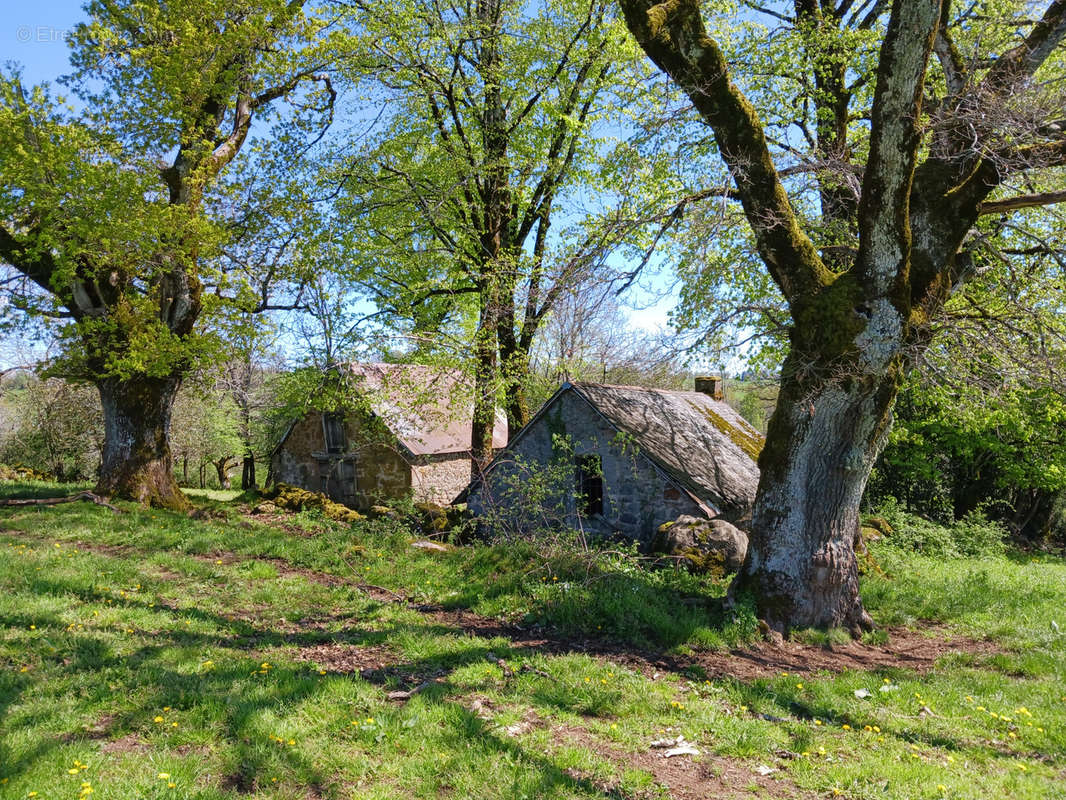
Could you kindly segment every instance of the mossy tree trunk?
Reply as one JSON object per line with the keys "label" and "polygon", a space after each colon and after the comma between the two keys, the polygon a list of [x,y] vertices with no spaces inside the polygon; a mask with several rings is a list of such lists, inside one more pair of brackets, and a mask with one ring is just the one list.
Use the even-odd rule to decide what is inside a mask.
{"label": "mossy tree trunk", "polygon": [[169,437],[172,407],[181,382],[176,378],[107,378],[97,384],[102,403],[105,423],[105,437],[99,479],[95,491],[102,495],[126,498],[148,505],[179,510],[185,510],[189,504],[173,475]]}
{"label": "mossy tree trunk", "polygon": [[898,385],[892,373],[880,379],[847,381],[812,390],[793,373],[782,382],[781,395],[768,432],[767,444],[760,458],[761,478],[750,531],[750,556],[731,589],[731,593],[750,592],[757,598],[761,618],[776,632],[796,628],[844,628],[856,634],[873,626],[859,598],[858,573],[852,544],[859,524],[859,505],[870,474],[890,426],[892,405]]}
{"label": "mossy tree trunk", "polygon": [[[871,624],[859,598],[854,543],[860,501],[873,464],[891,424],[891,411],[901,376],[930,342],[934,319],[952,293],[972,272],[973,261],[963,245],[979,216],[1059,201],[1058,193],[1025,195],[1011,200],[986,202],[1011,174],[1066,164],[1066,140],[1059,129],[1019,131],[1012,149],[991,125],[988,142],[974,140],[985,132],[967,116],[1006,102],[1029,87],[1033,74],[1066,37],[1066,3],[1056,0],[1016,47],[998,56],[987,72],[974,74],[951,43],[951,1],[893,0],[876,67],[874,100],[861,116],[870,118],[866,163],[853,165],[863,180],[854,201],[847,196],[837,164],[864,149],[846,143],[852,96],[842,81],[854,67],[847,47],[820,47],[828,31],[843,35],[845,12],[804,0],[795,4],[797,29],[807,32],[817,92],[812,97],[819,125],[814,163],[824,157],[830,165],[818,172],[824,227],[851,240],[848,247],[816,246],[796,212],[776,169],[758,112],[732,81],[730,63],[705,29],[698,0],[620,0],[627,26],[650,58],[679,84],[713,133],[765,266],[787,302],[791,315],[789,354],[783,367],[781,392],[760,459],[761,477],[755,500],[748,558],[731,591],[753,591],[761,618],[776,632],[805,627],[844,627],[856,633]],[[941,90],[925,81],[935,41],[947,86],[935,107],[941,123],[922,127],[924,92]],[[873,30],[880,16],[868,13],[856,27]]]}

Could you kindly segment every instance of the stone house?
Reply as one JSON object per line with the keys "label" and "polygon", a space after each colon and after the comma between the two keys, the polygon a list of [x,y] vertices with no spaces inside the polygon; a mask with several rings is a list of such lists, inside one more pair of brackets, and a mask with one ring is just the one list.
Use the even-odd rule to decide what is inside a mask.
{"label": "stone house", "polygon": [[[271,469],[275,481],[327,494],[331,499],[360,510],[410,495],[416,501],[448,505],[469,483],[471,471],[472,392],[459,373],[420,365],[368,363],[342,366],[356,396],[350,404],[356,410],[343,415],[314,412],[292,422],[272,454]],[[507,437],[506,416],[498,414],[492,438],[494,447],[503,448]]]}
{"label": "stone house", "polygon": [[760,475],[756,462],[764,437],[723,400],[721,378],[696,378],[696,391],[677,391],[585,383],[565,383],[471,485],[465,496],[472,513],[497,523],[527,531],[538,525],[563,526],[607,536],[620,534],[648,546],[660,525],[683,514],[704,518],[720,517],[742,526],[748,521]]}

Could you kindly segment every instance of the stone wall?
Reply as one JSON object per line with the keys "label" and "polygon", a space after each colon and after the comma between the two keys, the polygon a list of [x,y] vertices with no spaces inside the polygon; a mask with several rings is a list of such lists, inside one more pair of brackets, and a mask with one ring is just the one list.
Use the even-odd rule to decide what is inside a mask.
{"label": "stone wall", "polygon": [[449,505],[459,493],[463,491],[469,483],[471,474],[471,459],[465,455],[452,455],[438,458],[430,463],[414,465],[411,469],[411,484],[414,491],[414,501],[419,502],[428,502],[440,505]]}
{"label": "stone wall", "polygon": [[315,491],[322,491],[318,461],[313,457],[312,453],[324,450],[324,437],[320,414],[309,414],[294,425],[280,449],[271,457],[275,481]]}
{"label": "stone wall", "polygon": [[[633,445],[573,390],[562,393],[499,458],[468,500],[471,511],[479,516],[496,518],[528,533],[539,527],[556,528],[566,526],[604,535],[620,534],[649,545],[659,525],[683,514],[707,516],[696,502],[635,449]],[[575,459],[589,455],[599,455],[603,476],[603,513],[589,519],[577,513]],[[569,449],[560,442],[569,442]]]}
{"label": "stone wall", "polygon": [[314,411],[296,423],[281,447],[272,457],[276,481],[329,494],[334,500],[356,508],[364,509],[375,503],[385,503],[405,496],[411,487],[411,467],[397,450],[382,442],[380,435],[373,436],[365,430],[360,419],[354,417],[346,421],[347,450],[342,456],[327,456],[321,414]]}

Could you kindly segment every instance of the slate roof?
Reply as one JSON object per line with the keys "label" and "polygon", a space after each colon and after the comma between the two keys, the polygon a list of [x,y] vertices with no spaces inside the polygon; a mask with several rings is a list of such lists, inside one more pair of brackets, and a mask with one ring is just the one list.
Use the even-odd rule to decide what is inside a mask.
{"label": "slate roof", "polygon": [[[375,363],[350,363],[342,366],[353,378],[354,389],[366,398],[370,411],[384,422],[400,443],[413,456],[426,456],[469,452],[471,448],[473,401],[472,389],[461,372],[422,365]],[[499,449],[507,445],[507,416],[501,411],[497,411],[493,434],[493,447]],[[287,431],[275,450],[280,450],[288,436]]]}
{"label": "slate roof", "polygon": [[667,390],[588,383],[564,384],[557,396],[568,389],[576,392],[613,426],[633,438],[641,454],[647,457],[698,500],[712,509],[731,515],[747,513],[753,504],[760,474],[756,462],[765,438],[728,404],[701,392]]}

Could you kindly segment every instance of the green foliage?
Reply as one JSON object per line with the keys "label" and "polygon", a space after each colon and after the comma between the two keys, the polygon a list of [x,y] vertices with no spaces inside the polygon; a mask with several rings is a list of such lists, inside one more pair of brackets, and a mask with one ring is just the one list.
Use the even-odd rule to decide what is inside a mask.
{"label": "green foliage", "polygon": [[1066,401],[1046,386],[1027,387],[1009,383],[996,385],[959,383],[946,387],[928,383],[916,375],[904,387],[897,404],[895,425],[869,484],[868,501],[876,505],[884,497],[895,496],[911,507],[946,523],[980,509],[1030,538],[1044,537],[1051,525],[1054,498],[1066,488],[1066,439],[1061,434],[1066,425]]}
{"label": "green foliage", "polygon": [[988,520],[981,511],[972,511],[962,518],[949,524],[943,524],[904,512],[894,500],[888,498],[878,508],[878,512],[891,526],[892,532],[884,538],[885,546],[918,552],[927,555],[953,558],[964,557],[988,557],[1004,554],[1008,532],[1001,524]]}
{"label": "green foliage", "polygon": [[43,380],[30,375],[13,388],[6,381],[0,399],[0,463],[20,464],[61,481],[74,481],[94,478],[99,462],[99,450],[103,435],[103,423],[99,395],[93,387],[82,384],[74,384],[57,379]]}

